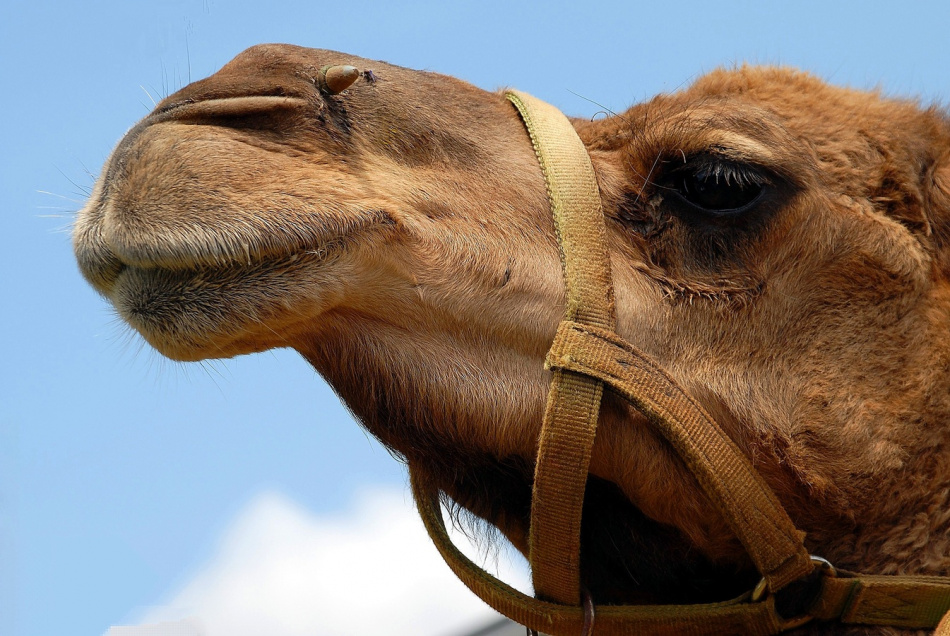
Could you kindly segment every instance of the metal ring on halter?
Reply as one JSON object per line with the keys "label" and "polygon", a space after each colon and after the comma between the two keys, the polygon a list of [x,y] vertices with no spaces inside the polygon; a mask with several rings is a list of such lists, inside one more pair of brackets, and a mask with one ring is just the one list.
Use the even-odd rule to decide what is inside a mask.
{"label": "metal ring on halter", "polygon": [[[585,589],[582,593],[582,604],[584,611],[584,618],[582,632],[582,636],[593,636],[594,623],[595,619],[595,607],[592,598]],[[526,626],[526,636],[539,636],[539,632]]]}
{"label": "metal ring on halter", "polygon": [[595,607],[591,596],[587,590],[583,590],[582,595],[582,603],[584,611],[584,619],[583,623],[582,636],[593,636],[595,617]]}
{"label": "metal ring on halter", "polygon": [[[763,576],[752,591],[750,598],[751,602],[757,602],[761,600],[765,597],[767,590],[767,581]],[[834,566],[827,560],[821,557],[813,555],[809,555],[812,562],[816,564],[816,567],[821,567],[826,571],[826,575],[836,577],[837,572]]]}

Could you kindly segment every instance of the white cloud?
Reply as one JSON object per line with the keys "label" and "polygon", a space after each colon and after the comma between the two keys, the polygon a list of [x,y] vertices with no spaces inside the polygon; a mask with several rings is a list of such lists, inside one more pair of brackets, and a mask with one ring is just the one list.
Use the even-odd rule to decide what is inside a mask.
{"label": "white cloud", "polygon": [[[280,493],[265,493],[254,498],[225,533],[214,558],[165,603],[148,611],[137,629],[152,629],[162,622],[176,634],[202,636],[346,636],[368,634],[435,636],[458,634],[485,623],[497,616],[461,584],[449,570],[428,538],[408,495],[401,490],[379,489],[360,493],[350,510],[335,515],[319,516],[311,513]],[[528,589],[526,569],[520,558],[503,552],[487,564],[496,566],[503,579],[522,589]],[[152,632],[123,631],[131,628],[113,628],[107,636],[151,636]],[[478,552],[456,533],[455,540],[470,555]]]}
{"label": "white cloud", "polygon": [[185,619],[180,621],[165,621],[153,624],[136,626],[123,626],[113,627],[108,630],[105,636],[202,636],[202,627],[195,619]]}

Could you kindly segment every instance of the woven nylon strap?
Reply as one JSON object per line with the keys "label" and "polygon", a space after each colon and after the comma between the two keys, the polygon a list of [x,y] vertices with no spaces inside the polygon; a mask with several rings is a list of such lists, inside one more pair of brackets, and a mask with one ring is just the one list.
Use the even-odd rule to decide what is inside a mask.
{"label": "woven nylon strap", "polygon": [[[547,359],[554,376],[542,427],[532,503],[530,538],[530,560],[536,593],[543,598],[576,606],[579,602],[579,556],[581,512],[591,450],[593,446],[603,382],[613,380],[603,374],[603,364],[615,357],[611,344],[626,352],[635,351],[622,340],[585,340],[569,337],[575,331],[565,330],[565,325],[590,326],[593,333],[612,334],[614,330],[612,287],[605,226],[598,188],[587,151],[566,117],[555,108],[524,93],[510,92],[507,97],[518,107],[533,142],[548,189],[562,260],[568,299],[566,315]],[[634,352],[641,372],[630,381],[625,396],[647,415],[680,454],[714,503],[725,515],[773,592],[810,572],[813,567],[799,533],[767,485],[711,417],[655,365]],[[571,361],[593,354],[586,364],[573,365]]]}
{"label": "woven nylon strap", "polygon": [[613,332],[565,320],[560,326],[547,358],[549,367],[572,371],[600,379],[639,409],[671,445],[697,479],[705,493],[725,517],[773,592],[809,573],[814,566],[803,544],[804,534],[798,531],[775,496],[738,448],[711,417],[661,368]]}
{"label": "woven nylon strap", "polygon": [[[537,598],[531,598],[502,583],[467,559],[449,540],[440,511],[438,495],[410,465],[413,492],[428,533],[451,568],[468,587],[497,611],[533,629],[557,636],[581,633],[585,615],[580,603],[580,529],[583,498],[604,383],[640,410],[683,460],[708,497],[731,525],[772,594],[812,572],[814,565],[803,545],[803,534],[796,529],[775,496],[734,443],[696,401],[658,365],[614,333],[613,294],[600,198],[590,159],[568,120],[557,109],[523,93],[512,91],[506,95],[519,110],[529,132],[545,178],[561,252],[567,296],[567,310],[545,362],[553,377],[540,438],[531,512],[529,555]],[[750,603],[749,593],[730,602],[682,606],[601,606],[596,609],[595,633],[604,636],[634,634],[776,634],[813,619],[914,628],[934,628],[950,607],[950,578],[824,575],[817,600],[805,615],[786,620],[776,612],[773,594]]]}
{"label": "woven nylon strap", "polygon": [[[632,636],[641,635],[670,636],[773,635],[799,626],[811,620],[836,621],[846,624],[883,625],[914,629],[933,629],[944,615],[948,616],[934,636],[950,636],[950,577],[853,575],[843,573],[839,576],[823,576],[817,600],[805,616],[784,618],[776,610],[775,597],[770,595],[758,602],[749,602],[749,593],[726,602],[688,605],[649,605],[597,606],[594,628],[595,636]],[[489,574],[462,554],[449,538],[441,512],[438,495],[410,465],[411,483],[416,504],[431,539],[453,572],[469,589],[497,611],[520,624],[543,633],[555,636],[580,636],[584,622],[584,612],[581,606],[570,606],[544,601],[525,595]]]}
{"label": "woven nylon strap", "polygon": [[[595,378],[555,368],[542,425],[533,486],[529,543],[529,554],[534,588],[538,597],[568,605],[580,605],[580,528],[587,475],[599,415],[603,384]],[[615,323],[610,265],[606,247],[607,237],[599,190],[588,153],[567,119],[558,109],[527,94],[511,91],[506,96],[519,110],[530,136],[545,180],[559,246],[567,296],[565,319],[613,331]]]}
{"label": "woven nylon strap", "polygon": [[[698,605],[628,606],[597,606],[594,632],[598,636],[631,636],[647,634],[661,636],[712,636],[724,634],[748,634],[752,636],[777,634],[785,628],[784,620],[775,612],[773,597],[768,597],[759,603],[748,603],[743,598],[721,603]],[[540,600],[524,594],[494,577],[467,558],[450,540],[442,517],[438,495],[434,493],[421,475],[410,466],[410,473],[413,493],[420,515],[433,542],[455,575],[474,593],[494,609],[519,624],[552,636],[581,636],[584,622],[584,608]]]}

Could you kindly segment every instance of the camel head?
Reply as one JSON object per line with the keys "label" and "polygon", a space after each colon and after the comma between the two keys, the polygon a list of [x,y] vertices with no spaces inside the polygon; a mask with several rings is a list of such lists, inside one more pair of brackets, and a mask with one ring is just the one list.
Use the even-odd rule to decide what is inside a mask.
{"label": "camel head", "polygon": [[[215,74],[166,98],[117,145],[75,227],[75,249],[83,275],[148,342],[178,361],[228,357],[279,347],[294,347],[324,376],[367,428],[461,507],[497,526],[518,548],[525,551],[533,465],[549,376],[542,363],[564,309],[564,285],[544,181],[524,126],[506,97],[448,77],[327,51],[266,44],[246,50]],[[868,572],[950,574],[950,123],[941,111],[827,84],[788,69],[744,68],[712,72],[681,92],[661,96],[606,119],[572,122],[593,159],[606,219],[620,334],[657,361],[711,413],[768,482],[806,537],[809,550],[844,568]],[[686,602],[729,598],[753,585],[758,577],[728,526],[675,455],[638,412],[607,392],[594,447],[582,534],[582,577],[596,602]]]}

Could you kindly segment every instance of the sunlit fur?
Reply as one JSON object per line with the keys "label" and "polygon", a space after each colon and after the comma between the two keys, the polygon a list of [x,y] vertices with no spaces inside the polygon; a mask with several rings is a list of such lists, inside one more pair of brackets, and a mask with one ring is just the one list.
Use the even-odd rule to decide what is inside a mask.
{"label": "sunlit fur", "polygon": [[[562,311],[565,291],[542,176],[520,119],[504,97],[451,78],[326,51],[268,44],[247,50],[216,74],[168,97],[118,145],[76,225],[75,248],[84,275],[153,346],[172,358],[187,360],[231,356],[283,346],[294,347],[324,375],[368,429],[472,513],[490,519],[524,551],[528,492],[548,377],[541,364]],[[605,120],[573,122],[590,152],[602,191],[615,279],[620,334],[651,355],[699,399],[752,460],[807,536],[807,548],[842,568],[867,572],[950,574],[950,124],[943,111],[828,85],[792,69],[744,68],[711,72],[684,91],[656,98]],[[756,581],[745,553],[674,454],[639,415],[608,393],[594,450],[583,554],[585,584],[599,600],[707,600],[736,592]],[[678,202],[664,176],[691,158],[711,153],[768,175],[763,201],[737,219],[706,218]],[[349,63],[365,74],[340,95],[321,91],[319,68]]]}

